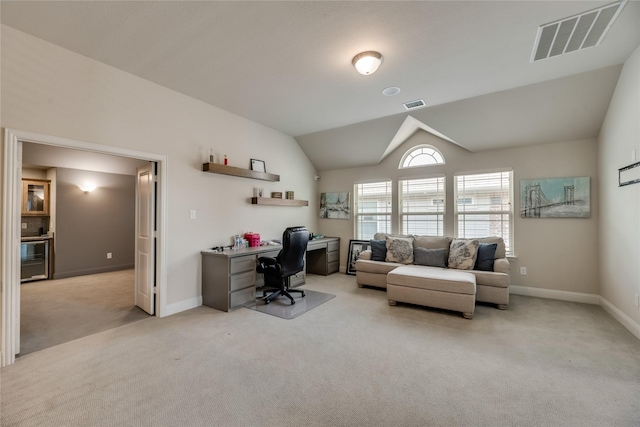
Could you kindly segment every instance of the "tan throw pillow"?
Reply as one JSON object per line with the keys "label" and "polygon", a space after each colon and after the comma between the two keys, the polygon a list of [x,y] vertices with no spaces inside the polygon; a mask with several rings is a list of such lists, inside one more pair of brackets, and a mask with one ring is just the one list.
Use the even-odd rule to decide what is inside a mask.
{"label": "tan throw pillow", "polygon": [[477,250],[480,243],[476,240],[471,240],[453,239],[450,248],[448,264],[449,268],[464,270],[472,270],[475,264],[477,255]]}
{"label": "tan throw pillow", "polygon": [[387,249],[385,262],[392,262],[404,264],[413,264],[413,238],[390,237],[386,237],[386,247]]}

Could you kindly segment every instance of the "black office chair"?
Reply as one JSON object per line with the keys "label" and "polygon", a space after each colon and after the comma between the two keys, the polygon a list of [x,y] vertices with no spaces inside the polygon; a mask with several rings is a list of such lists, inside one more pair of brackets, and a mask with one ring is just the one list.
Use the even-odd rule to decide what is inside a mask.
{"label": "black office chair", "polygon": [[[295,289],[289,289],[289,278],[304,269],[304,258],[309,240],[309,233],[306,227],[289,227],[284,231],[282,242],[283,247],[276,258],[262,257],[258,257],[258,265],[256,271],[264,274],[265,286],[273,289],[263,290],[263,299],[267,305],[274,299],[280,295],[284,295],[290,299],[292,305],[295,304],[294,298],[290,295],[290,292],[300,292],[304,298],[305,294],[303,290]],[[268,295],[267,296],[267,292],[272,292]]]}

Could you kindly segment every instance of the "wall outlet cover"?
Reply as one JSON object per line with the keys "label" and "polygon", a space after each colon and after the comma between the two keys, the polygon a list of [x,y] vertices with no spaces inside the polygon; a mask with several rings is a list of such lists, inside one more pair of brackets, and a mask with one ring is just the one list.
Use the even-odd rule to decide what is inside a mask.
{"label": "wall outlet cover", "polygon": [[525,267],[520,267],[520,275],[527,275],[527,268]]}
{"label": "wall outlet cover", "polygon": [[107,253],[107,259],[112,259],[112,253]]}

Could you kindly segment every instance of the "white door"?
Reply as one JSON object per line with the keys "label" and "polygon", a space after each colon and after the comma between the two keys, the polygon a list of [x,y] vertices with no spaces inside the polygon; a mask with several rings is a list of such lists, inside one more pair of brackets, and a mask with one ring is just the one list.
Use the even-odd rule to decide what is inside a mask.
{"label": "white door", "polygon": [[149,314],[154,314],[155,304],[155,244],[154,233],[155,203],[154,164],[150,163],[137,169],[136,184],[136,218],[135,231],[136,235],[135,250],[136,257],[135,264],[135,304]]}

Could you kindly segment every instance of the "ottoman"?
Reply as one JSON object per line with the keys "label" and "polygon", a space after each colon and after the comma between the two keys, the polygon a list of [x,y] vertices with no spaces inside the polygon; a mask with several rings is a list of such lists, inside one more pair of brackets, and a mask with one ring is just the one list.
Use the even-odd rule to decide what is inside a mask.
{"label": "ottoman", "polygon": [[390,305],[395,306],[397,302],[401,302],[462,312],[464,318],[472,319],[475,309],[476,282],[474,274],[456,270],[411,265],[407,265],[396,268],[387,274],[387,295]]}

